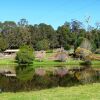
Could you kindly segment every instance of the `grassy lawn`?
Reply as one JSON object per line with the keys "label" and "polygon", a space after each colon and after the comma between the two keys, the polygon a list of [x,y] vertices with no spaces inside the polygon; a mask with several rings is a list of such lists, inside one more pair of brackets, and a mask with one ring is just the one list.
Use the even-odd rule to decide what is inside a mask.
{"label": "grassy lawn", "polygon": [[[35,61],[33,61],[33,66],[42,66],[46,67],[57,66],[64,66],[62,65],[67,66],[74,65],[71,67],[75,66],[79,66],[81,61],[82,62],[84,61],[80,60],[73,60],[73,58],[67,58],[69,59],[65,62],[61,62],[50,60],[48,58],[53,55],[55,54],[53,53],[46,53],[46,57],[42,60],[44,61],[41,61],[41,62],[35,59]],[[0,66],[3,65],[10,65],[8,66],[13,65],[17,65],[17,63],[15,63],[15,60],[8,58],[4,58],[6,59],[0,59]],[[98,66],[100,65],[100,61],[92,61],[92,65],[95,66],[99,65]]]}
{"label": "grassy lawn", "polygon": [[95,83],[93,84],[81,86],[82,85],[78,86],[68,87],[63,88],[65,87],[60,87],[56,88],[48,89],[37,91],[25,92],[9,93],[1,93],[0,96],[0,100],[100,100],[100,83]]}
{"label": "grassy lawn", "polygon": [[14,60],[6,58],[4,59],[0,59],[0,65],[12,65],[16,64]]}
{"label": "grassy lawn", "polygon": [[[76,67],[80,66],[80,62],[84,62],[80,60],[77,60],[69,59],[65,62],[59,62],[45,59],[44,60],[40,62],[36,60],[34,61],[32,66],[39,66],[43,67],[41,66],[47,67],[60,66],[67,66],[69,69],[69,65],[70,67],[73,66],[71,67],[76,66],[78,66]],[[15,62],[15,61],[11,59],[0,59],[0,67],[3,65],[5,65],[5,67],[8,66],[6,67],[10,66],[14,66],[18,64],[16,63]],[[98,67],[96,66],[100,67],[99,64],[100,66],[100,61],[92,61],[92,64],[94,68],[95,66]]]}
{"label": "grassy lawn", "polygon": [[[46,59],[48,58],[46,56],[45,60],[44,58],[42,62],[41,60],[41,62],[37,60],[33,61],[33,65],[80,65],[78,64],[83,61],[79,60],[75,60],[69,59],[65,62],[60,62]],[[16,65],[18,63],[15,63],[15,60],[8,58],[10,59],[4,58],[6,59],[0,59],[0,65]],[[48,55],[47,54],[47,56],[48,56]]]}
{"label": "grassy lawn", "polygon": [[34,65],[80,65],[78,64],[83,61],[79,60],[67,60],[66,62],[62,62],[54,61],[43,60],[42,62],[36,61],[34,61]]}

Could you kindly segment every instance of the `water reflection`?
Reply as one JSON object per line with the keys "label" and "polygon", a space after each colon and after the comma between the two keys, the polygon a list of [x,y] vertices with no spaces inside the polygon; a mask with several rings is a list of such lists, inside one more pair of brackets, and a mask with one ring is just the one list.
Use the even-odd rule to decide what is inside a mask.
{"label": "water reflection", "polygon": [[[100,82],[100,68],[98,66],[94,68],[93,68],[90,66],[58,66],[52,66],[48,68],[49,67],[39,66],[32,67],[34,66],[32,66],[21,69],[17,69],[15,72],[15,66],[4,67],[3,65],[1,66],[0,67],[0,89],[2,89],[4,91],[18,91],[33,90],[45,88],[49,88],[57,86],[69,86],[81,84],[91,83],[96,82]],[[19,65],[18,67],[20,67]]]}

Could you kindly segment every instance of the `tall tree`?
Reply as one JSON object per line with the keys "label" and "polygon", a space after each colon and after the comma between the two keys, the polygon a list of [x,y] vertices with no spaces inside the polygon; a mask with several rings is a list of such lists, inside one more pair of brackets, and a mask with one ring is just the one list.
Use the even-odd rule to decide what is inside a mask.
{"label": "tall tree", "polygon": [[20,19],[20,21],[18,23],[19,26],[24,27],[28,25],[28,21],[27,20],[23,18],[24,19]]}
{"label": "tall tree", "polygon": [[58,27],[57,31],[57,35],[59,43],[59,47],[65,47],[68,43],[69,38],[70,30],[69,26],[65,25],[61,25],[63,26]]}

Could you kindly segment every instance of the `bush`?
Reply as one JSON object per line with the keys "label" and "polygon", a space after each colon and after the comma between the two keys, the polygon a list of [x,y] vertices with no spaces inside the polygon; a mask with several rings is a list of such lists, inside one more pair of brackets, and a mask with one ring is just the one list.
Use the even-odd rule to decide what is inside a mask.
{"label": "bush", "polygon": [[85,58],[89,56],[92,55],[92,52],[89,50],[82,48],[78,47],[75,52],[76,56],[80,57],[84,59],[87,59]]}
{"label": "bush", "polygon": [[33,63],[34,57],[33,51],[32,47],[25,45],[21,47],[20,48],[20,49],[16,56],[17,63],[20,65],[29,65]]}
{"label": "bush", "polygon": [[56,61],[62,62],[66,62],[66,61],[68,57],[66,53],[62,52],[61,52],[57,54],[56,53],[55,59],[56,57]]}

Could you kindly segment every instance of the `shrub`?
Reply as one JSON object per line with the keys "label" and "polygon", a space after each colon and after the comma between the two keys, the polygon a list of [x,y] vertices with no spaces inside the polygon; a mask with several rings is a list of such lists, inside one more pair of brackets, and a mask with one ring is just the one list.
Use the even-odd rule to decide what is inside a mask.
{"label": "shrub", "polygon": [[80,57],[84,59],[86,59],[86,57],[92,55],[92,52],[86,49],[78,47],[75,52],[76,56]]}
{"label": "shrub", "polygon": [[65,62],[67,58],[67,55],[64,53],[60,53],[56,55],[56,60],[61,62]]}
{"label": "shrub", "polygon": [[36,51],[35,54],[35,58],[40,61],[44,61],[42,60],[44,59],[46,55],[45,51],[41,50],[42,51]]}
{"label": "shrub", "polygon": [[25,45],[21,47],[20,48],[20,49],[16,56],[17,63],[20,65],[29,65],[33,63],[34,57],[33,51],[32,47]]}
{"label": "shrub", "polygon": [[61,48],[54,56],[54,57],[56,61],[65,62],[66,61],[68,57],[68,53],[63,49]]}

